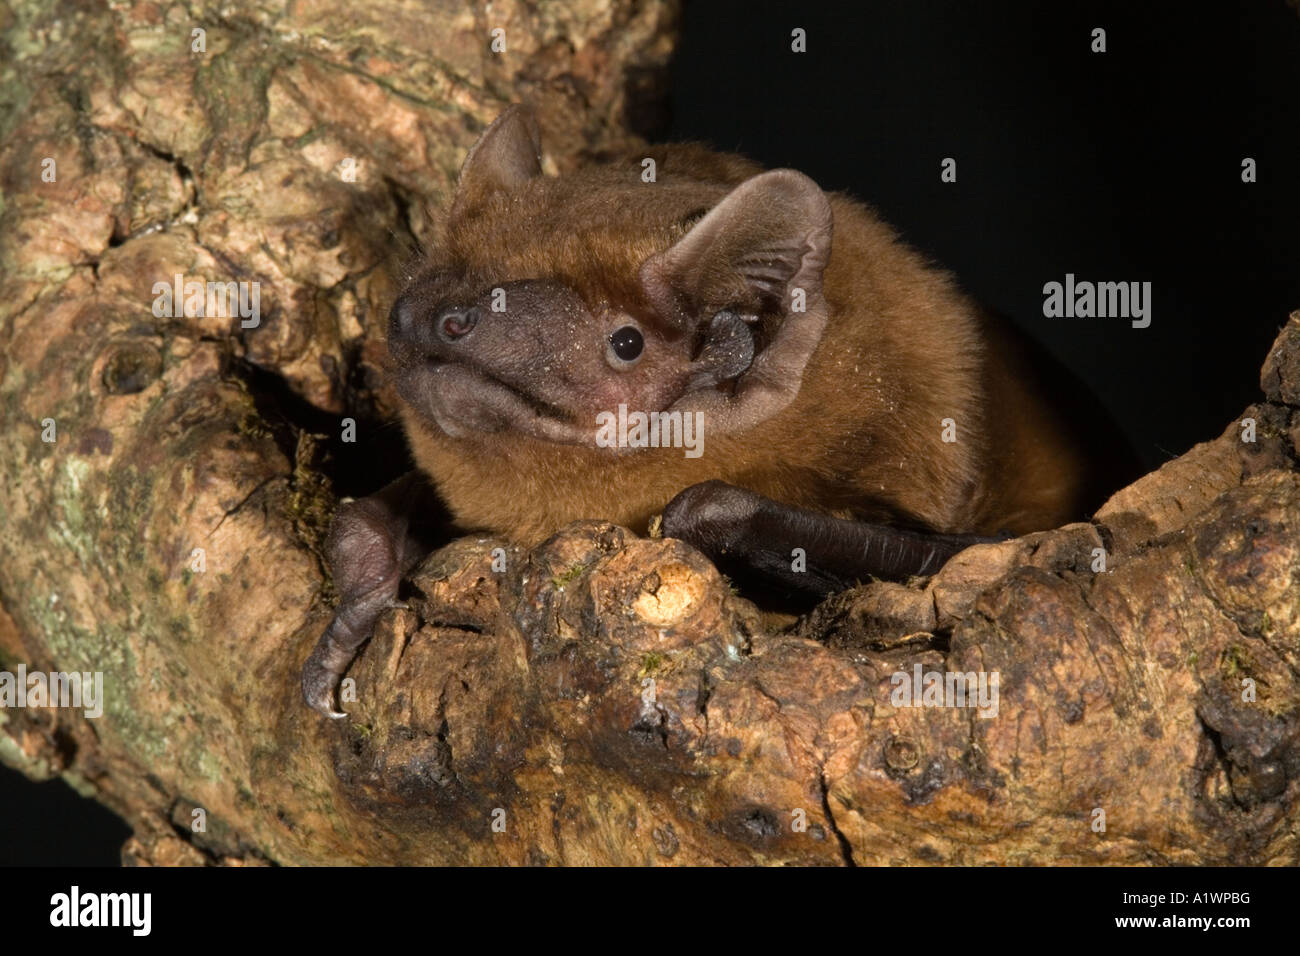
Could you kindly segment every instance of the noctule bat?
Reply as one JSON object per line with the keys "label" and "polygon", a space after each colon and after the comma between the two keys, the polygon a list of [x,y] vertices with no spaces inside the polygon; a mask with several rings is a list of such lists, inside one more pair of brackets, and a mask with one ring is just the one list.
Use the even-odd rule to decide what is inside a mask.
{"label": "noctule bat", "polygon": [[[453,203],[430,256],[390,310],[388,343],[410,451],[462,527],[499,533],[531,546],[578,518],[603,518],[642,532],[661,513],[663,533],[812,591],[832,591],[865,577],[931,573],[960,548],[994,536],[1045,529],[1084,515],[1098,457],[1037,385],[1045,376],[1006,332],[863,205],[788,169],[773,170],[695,145],[671,145],[556,177],[543,175],[536,120],[512,106],[489,127],[465,159]],[[423,548],[408,529],[416,481],[408,476],[372,497],[345,504],[334,519],[329,552],[341,605],[303,671],[304,694],[312,707],[331,716],[336,683]],[[697,455],[682,447],[606,447],[600,423],[630,412],[679,414],[684,424],[699,423]],[[791,571],[794,548],[806,553],[806,571]],[[671,416],[661,420],[666,437],[682,436]],[[642,181],[645,158],[654,159],[655,181]]]}

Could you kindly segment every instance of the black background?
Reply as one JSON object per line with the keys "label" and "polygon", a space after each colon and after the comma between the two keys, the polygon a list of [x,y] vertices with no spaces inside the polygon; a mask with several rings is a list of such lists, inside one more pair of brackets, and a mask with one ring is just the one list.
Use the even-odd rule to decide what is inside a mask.
{"label": "black background", "polygon": [[[797,167],[828,189],[845,190],[868,202],[983,303],[1009,316],[1077,374],[1101,398],[1149,468],[1220,432],[1258,395],[1258,368],[1287,312],[1300,306],[1300,229],[1296,158],[1300,149],[1300,15],[1280,0],[1213,3],[973,3],[968,0],[895,0],[852,4],[689,2],[671,82],[672,112],[663,131],[670,139],[696,139],[777,166]],[[0,863],[112,863],[126,833],[121,821],[57,783],[33,786],[0,767]],[[1049,319],[1042,317],[1043,285],[1069,273],[1091,281],[1152,281],[1152,324],[1136,330],[1124,319]],[[940,161],[957,159],[958,183],[940,182]],[[791,29],[807,30],[808,53],[791,53]],[[1094,27],[1107,30],[1107,53],[1089,52]],[[1257,160],[1258,182],[1241,182],[1242,158]]]}

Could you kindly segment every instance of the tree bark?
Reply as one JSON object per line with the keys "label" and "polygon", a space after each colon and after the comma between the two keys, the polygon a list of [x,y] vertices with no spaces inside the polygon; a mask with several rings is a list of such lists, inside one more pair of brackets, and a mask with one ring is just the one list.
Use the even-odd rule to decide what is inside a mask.
{"label": "tree bark", "polygon": [[[1300,605],[1300,312],[1284,328],[1264,366],[1253,443],[1241,422],[1119,493],[1088,523],[965,551],[929,580],[869,584],[830,599],[792,629],[776,630],[693,549],[594,521],[572,526],[529,554],[493,538],[460,538],[434,554],[411,576],[409,608],[388,612],[349,672],[357,693],[347,721],[324,721],[301,702],[298,673],[332,610],[321,545],[337,495],[375,491],[402,466],[382,374],[382,323],[413,249],[431,232],[423,208],[445,202],[465,148],[508,100],[534,104],[556,169],[650,129],[676,21],[672,2],[494,3],[492,17],[434,3],[426,13],[389,1],[362,5],[315,1],[230,15],[220,3],[59,7],[20,2],[3,28],[11,52],[0,156],[0,408],[0,669],[103,672],[106,707],[98,720],[66,708],[0,709],[0,758],[38,780],[58,775],[123,815],[136,831],[123,856],[133,863],[862,863],[1298,863]],[[261,324],[245,329],[238,318],[154,314],[155,286],[175,277],[260,282]],[[997,716],[966,708],[901,706],[895,687],[920,671],[998,674]],[[506,54],[489,52],[493,28],[505,28]]]}

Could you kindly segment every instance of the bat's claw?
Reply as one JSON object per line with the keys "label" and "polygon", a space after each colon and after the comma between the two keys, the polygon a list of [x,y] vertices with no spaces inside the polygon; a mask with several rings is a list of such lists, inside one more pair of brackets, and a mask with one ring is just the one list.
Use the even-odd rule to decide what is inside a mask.
{"label": "bat's claw", "polygon": [[338,675],[314,660],[309,659],[302,673],[302,688],[305,701],[314,710],[326,717],[334,719],[344,718],[348,714],[334,710],[334,698],[339,679]]}

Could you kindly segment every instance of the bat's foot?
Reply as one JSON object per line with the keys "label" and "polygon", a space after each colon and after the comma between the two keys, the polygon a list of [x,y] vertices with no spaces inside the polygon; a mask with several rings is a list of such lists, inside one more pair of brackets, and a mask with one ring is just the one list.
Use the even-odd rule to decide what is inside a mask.
{"label": "bat's foot", "polygon": [[315,710],[325,716],[336,719],[347,715],[335,709],[334,700],[339,683],[361,645],[368,639],[378,619],[385,610],[395,608],[406,609],[409,605],[395,598],[399,569],[394,564],[390,573],[374,591],[341,602],[333,618],[305,664],[302,673],[302,685],[305,702]]}
{"label": "bat's foot", "polygon": [[408,535],[407,511],[419,486],[417,476],[408,475],[386,487],[376,495],[344,503],[335,516],[328,545],[331,571],[341,598],[335,614],[304,666],[301,681],[305,702],[323,716],[335,719],[347,716],[334,707],[337,687],[361,645],[368,639],[378,618],[386,609],[408,606],[396,598],[401,577],[422,553],[419,542]]}

